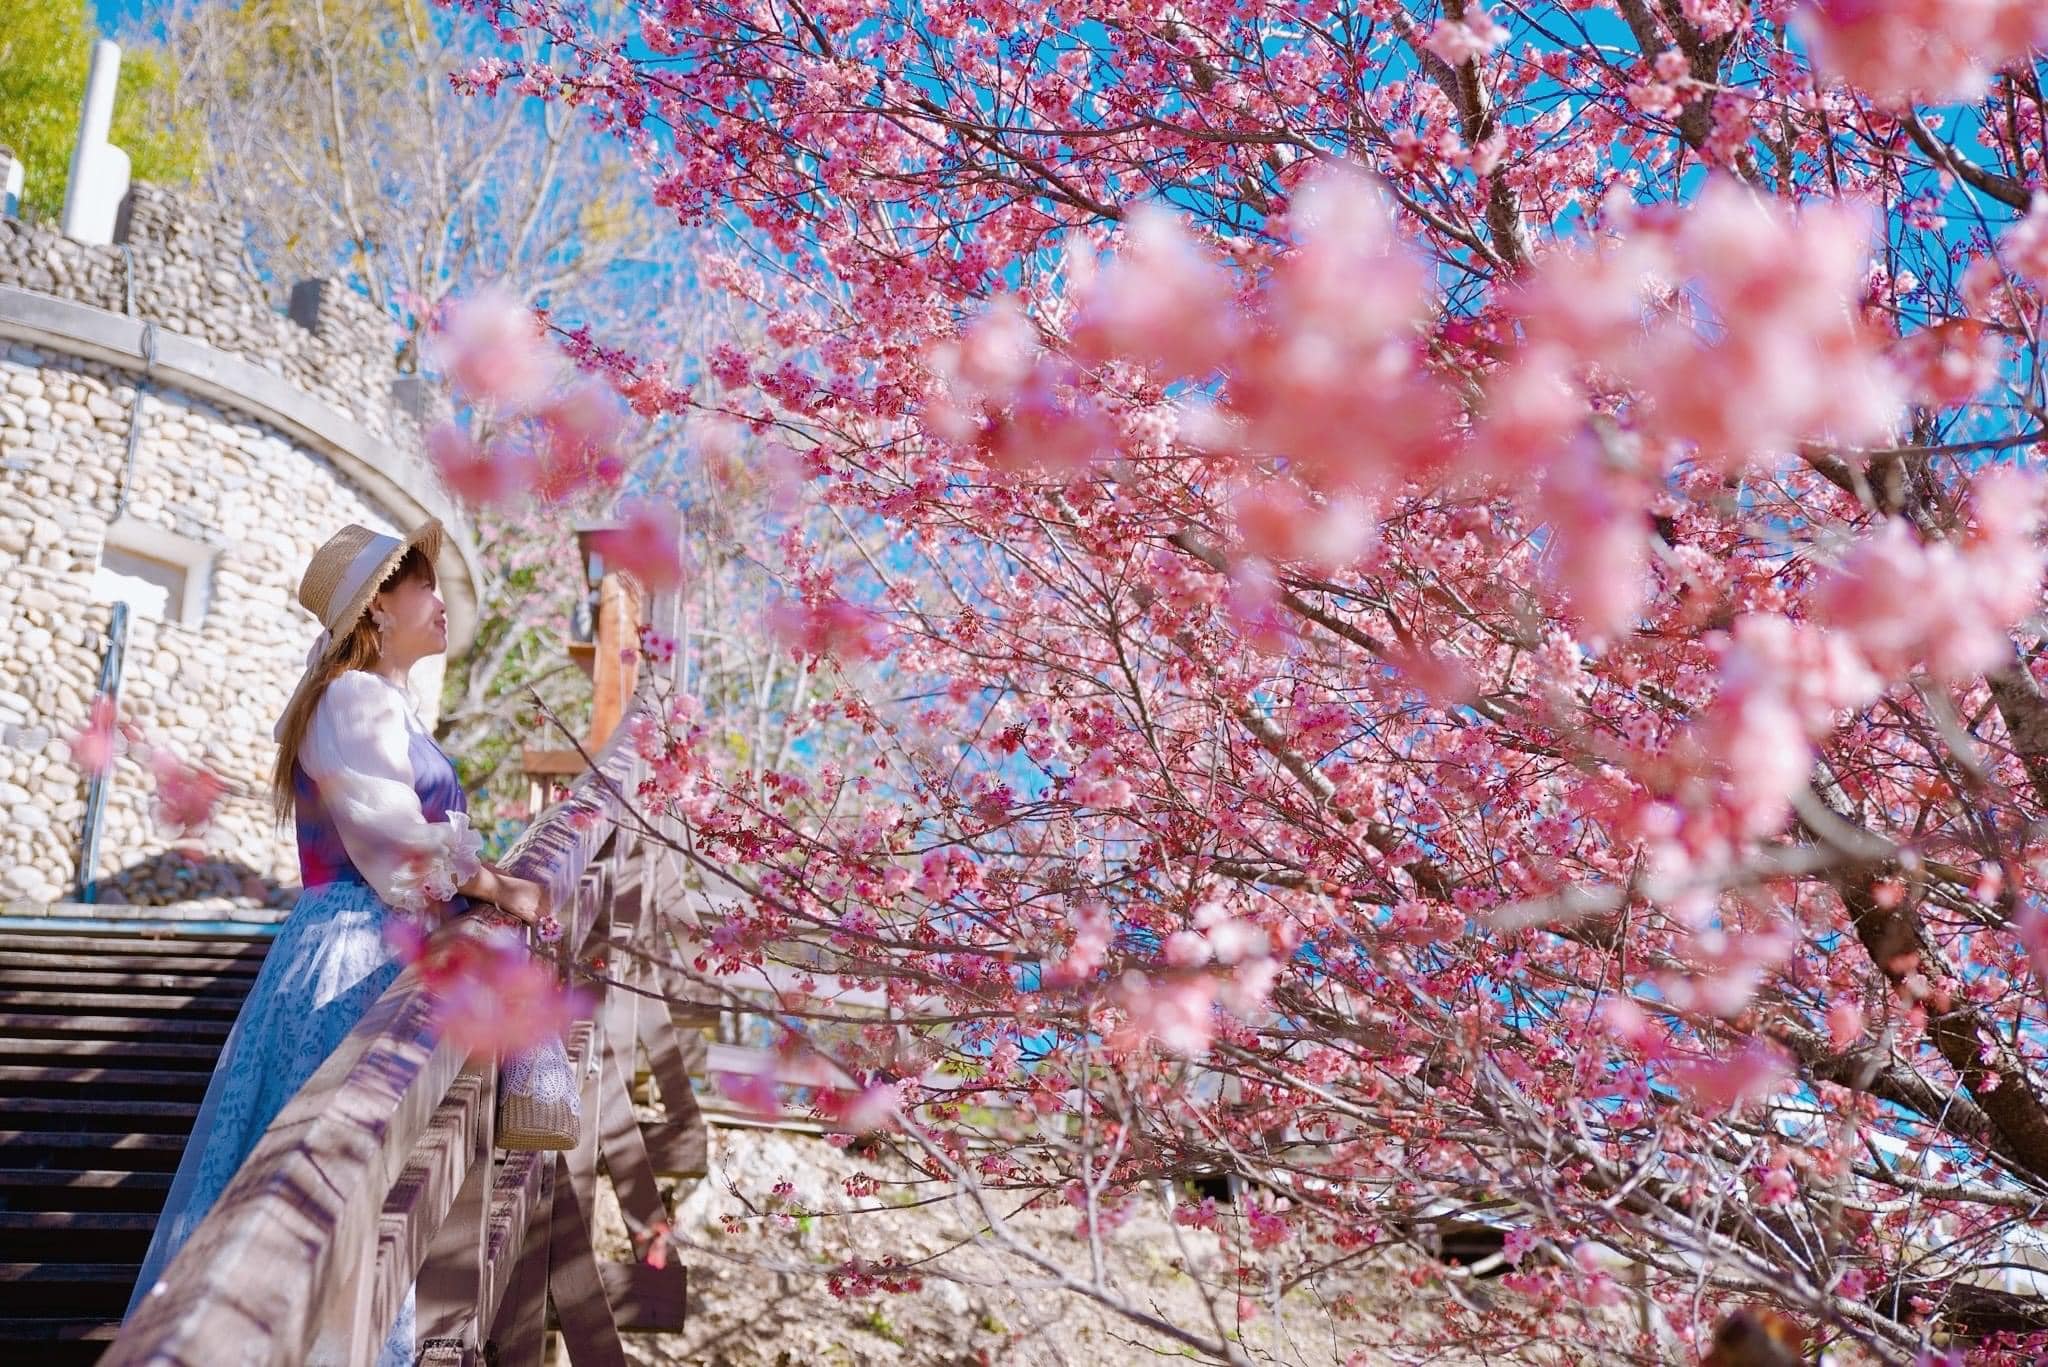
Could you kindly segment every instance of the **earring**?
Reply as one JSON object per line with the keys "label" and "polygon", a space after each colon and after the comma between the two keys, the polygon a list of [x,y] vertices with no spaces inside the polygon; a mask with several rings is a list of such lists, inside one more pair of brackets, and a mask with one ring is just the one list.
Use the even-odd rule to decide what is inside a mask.
{"label": "earring", "polygon": [[371,614],[372,620],[380,639],[380,648],[388,642],[388,635],[392,625],[391,617],[386,613],[373,610]]}

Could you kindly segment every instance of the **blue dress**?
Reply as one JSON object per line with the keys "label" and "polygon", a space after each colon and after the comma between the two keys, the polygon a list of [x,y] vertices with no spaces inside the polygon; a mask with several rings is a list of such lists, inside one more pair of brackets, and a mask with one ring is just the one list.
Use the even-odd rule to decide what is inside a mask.
{"label": "blue dress", "polygon": [[[352,862],[313,780],[295,766],[296,826],[303,890],[282,924],[218,1061],[143,1265],[128,1311],[133,1312],[227,1186],[272,1121],[395,979],[401,967],[384,939],[394,909],[378,896]],[[428,735],[408,731],[408,752],[422,815],[431,823],[468,809],[455,767]],[[404,1367],[414,1359],[414,1300],[410,1291],[377,1360],[378,1367]],[[448,909],[459,912],[467,905],[459,897]]]}

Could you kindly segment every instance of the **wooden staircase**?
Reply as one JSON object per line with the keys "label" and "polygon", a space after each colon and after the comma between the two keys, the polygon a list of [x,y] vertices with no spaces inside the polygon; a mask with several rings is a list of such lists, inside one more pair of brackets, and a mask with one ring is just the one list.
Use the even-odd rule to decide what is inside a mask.
{"label": "wooden staircase", "polygon": [[269,947],[269,937],[136,931],[111,921],[89,931],[38,929],[29,924],[0,924],[0,1341],[11,1360],[56,1366],[95,1363],[113,1338],[219,1052]]}

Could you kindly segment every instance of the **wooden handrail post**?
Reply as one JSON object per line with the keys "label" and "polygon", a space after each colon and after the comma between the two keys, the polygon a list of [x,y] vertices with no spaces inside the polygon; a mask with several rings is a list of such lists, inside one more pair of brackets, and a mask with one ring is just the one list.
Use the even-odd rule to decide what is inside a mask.
{"label": "wooden handrail post", "polygon": [[511,1162],[530,1164],[536,1171],[534,1196],[522,1228],[506,1231],[513,1265],[487,1342],[494,1348],[497,1367],[543,1367],[554,1189],[558,1161],[555,1155],[520,1155]]}
{"label": "wooden handrail post", "polygon": [[[595,1213],[595,1184],[601,1089],[598,1075],[586,1072],[583,1093],[583,1123],[578,1148],[559,1157],[552,1203],[549,1288],[565,1338],[573,1340],[572,1358],[577,1367],[627,1367],[623,1347],[595,1254],[592,1230]],[[592,1057],[599,1056],[603,1047],[601,1010],[596,1018],[581,1025]]]}
{"label": "wooden handrail post", "polygon": [[[639,582],[630,574],[604,568],[594,540],[606,528],[594,525],[578,528],[577,535],[583,568],[582,583],[596,586],[589,594],[596,599],[590,639],[570,641],[567,653],[592,683],[591,721],[582,749],[594,754],[606,746],[630,710],[638,685],[640,661],[640,626],[648,617],[649,599]],[[574,747],[533,746],[522,751],[522,767],[529,780],[529,805],[535,811],[550,787],[583,773],[583,755]]]}
{"label": "wooden handrail post", "polygon": [[431,1350],[422,1361],[472,1367],[480,1360],[483,1328],[479,1321],[488,1287],[487,1216],[492,1195],[496,1080],[496,1060],[486,1057],[472,1060],[470,1068],[479,1074],[484,1105],[471,1133],[468,1172],[442,1225],[429,1246],[417,1285],[416,1336],[422,1350]]}
{"label": "wooden handrail post", "polygon": [[618,727],[629,706],[637,685],[642,595],[638,586],[629,576],[612,572],[605,574],[600,584],[596,631],[597,651],[593,671],[593,708],[589,745],[593,752],[605,744]]}

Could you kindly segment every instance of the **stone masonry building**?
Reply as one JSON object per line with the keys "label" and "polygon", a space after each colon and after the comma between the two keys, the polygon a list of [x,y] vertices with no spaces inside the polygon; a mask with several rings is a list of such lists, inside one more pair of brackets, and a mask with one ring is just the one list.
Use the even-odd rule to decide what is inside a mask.
{"label": "stone masonry building", "polygon": [[[143,904],[274,901],[297,881],[293,839],[268,816],[271,732],[318,626],[295,602],[297,580],[316,545],[351,520],[387,531],[438,515],[452,533],[440,567],[455,653],[474,636],[482,570],[467,523],[420,456],[417,409],[395,398],[390,323],[364,300],[329,281],[296,286],[289,315],[275,311],[244,253],[239,225],[152,186],[133,187],[121,241],[98,247],[0,216],[0,901],[63,902],[76,896],[88,804],[88,778],[70,758],[67,739],[85,724],[110,651],[116,603],[127,603],[118,713],[142,738],[222,776],[230,794],[203,841],[175,839],[152,814],[152,776],[132,757],[113,767],[97,836],[98,901]],[[442,676],[438,659],[416,673],[413,688],[430,716]]]}

